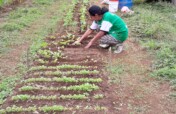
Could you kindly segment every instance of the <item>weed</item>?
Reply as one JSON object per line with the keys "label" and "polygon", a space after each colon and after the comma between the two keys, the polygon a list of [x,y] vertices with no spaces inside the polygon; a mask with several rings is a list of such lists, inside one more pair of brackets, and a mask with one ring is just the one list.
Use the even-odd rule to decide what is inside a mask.
{"label": "weed", "polygon": [[17,30],[18,31],[22,29],[24,27],[16,23],[6,23],[8,24],[4,24],[4,26],[2,28],[3,30],[8,31],[13,31]]}
{"label": "weed", "polygon": [[17,77],[13,76],[12,77],[8,77],[2,80],[0,84],[0,104],[2,104],[5,100],[6,97],[10,94],[11,94],[12,91],[15,85],[15,82],[20,78],[16,76]]}
{"label": "weed", "polygon": [[144,45],[144,47],[148,48],[146,49],[154,50],[158,49],[162,46],[158,45],[160,44],[153,40],[148,40],[146,41],[142,41],[142,45]]}
{"label": "weed", "polygon": [[114,66],[114,65],[107,68],[107,69],[110,74],[109,76],[110,80],[109,81],[113,83],[116,83],[120,81],[120,79],[119,75],[123,73],[124,71],[124,69],[122,65]]}

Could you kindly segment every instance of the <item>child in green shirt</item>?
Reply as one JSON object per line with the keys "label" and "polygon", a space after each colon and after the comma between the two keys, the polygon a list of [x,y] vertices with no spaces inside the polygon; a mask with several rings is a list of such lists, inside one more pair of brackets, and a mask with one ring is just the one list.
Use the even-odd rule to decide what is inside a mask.
{"label": "child in green shirt", "polygon": [[101,48],[106,48],[110,46],[114,46],[115,48],[114,54],[115,53],[121,53],[123,49],[123,42],[127,39],[128,35],[128,29],[125,23],[120,17],[115,14],[108,12],[108,9],[104,7],[102,8],[101,8],[98,6],[94,5],[89,8],[89,12],[91,19],[93,22],[89,29],[84,33],[82,37],[75,42],[75,44],[78,43],[80,43],[92,33],[93,31],[98,29],[99,31],[87,45],[85,48],[88,49],[93,43],[99,39],[100,39],[100,43],[99,46],[103,47]]}

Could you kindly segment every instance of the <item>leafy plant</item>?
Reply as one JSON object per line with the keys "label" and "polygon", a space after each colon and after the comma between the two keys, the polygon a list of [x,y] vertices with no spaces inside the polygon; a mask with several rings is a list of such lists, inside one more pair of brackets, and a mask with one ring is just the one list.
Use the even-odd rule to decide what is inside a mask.
{"label": "leafy plant", "polygon": [[84,84],[71,86],[67,86],[55,87],[40,87],[36,86],[38,87],[30,86],[24,86],[18,89],[21,91],[29,91],[42,90],[46,90],[50,91],[48,90],[52,91],[65,90],[80,91],[86,91],[90,92],[94,90],[98,90],[99,88],[97,85],[93,84],[86,83]]}
{"label": "leafy plant", "polygon": [[73,65],[67,64],[62,64],[64,65],[54,66],[43,66],[45,65],[39,66],[35,66],[30,68],[29,71],[43,70],[52,70],[65,69],[81,69],[90,68],[86,66]]}
{"label": "leafy plant", "polygon": [[67,87],[66,90],[70,90],[79,91],[86,91],[90,92],[94,90],[98,90],[99,88],[99,87],[93,84],[85,83],[86,84],[72,86]]}
{"label": "leafy plant", "polygon": [[28,99],[33,100],[55,100],[59,98],[60,97],[55,96],[57,95],[51,96],[42,96],[44,95],[40,96],[36,96],[24,95],[15,95],[17,96],[13,96],[12,99],[12,100],[17,101],[22,100],[23,101],[30,100]]}
{"label": "leafy plant", "polygon": [[60,105],[48,106],[47,105],[43,107],[39,107],[39,110],[45,112],[45,113],[48,112],[53,111],[57,111],[61,112],[67,110],[67,108]]}
{"label": "leafy plant", "polygon": [[29,99],[30,97],[30,95],[16,95],[18,96],[13,96],[12,99],[13,100],[17,101],[20,100],[24,101]]}

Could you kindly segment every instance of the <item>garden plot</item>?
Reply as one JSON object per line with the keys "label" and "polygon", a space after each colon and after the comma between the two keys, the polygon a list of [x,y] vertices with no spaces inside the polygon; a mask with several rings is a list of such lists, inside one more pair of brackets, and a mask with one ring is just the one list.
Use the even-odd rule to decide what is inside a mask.
{"label": "garden plot", "polygon": [[51,36],[57,38],[51,40],[50,37],[46,38],[46,42],[47,46],[39,49],[36,55],[33,66],[31,66],[26,76],[16,88],[13,95],[8,98],[7,102],[3,105],[3,109],[0,112],[3,113],[25,113],[25,114],[33,112],[42,113],[52,113],[50,114],[61,112],[70,114],[69,113],[73,112],[81,114],[92,113],[102,113],[110,111],[111,109],[113,97],[109,101],[110,96],[107,92],[112,92],[110,88],[107,83],[108,78],[103,73],[102,69],[104,64],[102,61],[101,52],[98,54],[96,49],[89,50],[85,50],[82,46],[78,46],[64,45],[60,44],[53,46],[52,45],[53,40],[56,42],[63,41],[63,38],[56,36]]}
{"label": "garden plot", "polygon": [[[105,64],[103,61],[101,50],[98,51],[94,46],[91,50],[86,50],[83,48],[88,41],[83,42],[83,45],[79,46],[73,46],[71,45],[78,37],[72,34],[67,31],[64,36],[63,30],[55,35],[51,35],[46,38],[44,42],[41,42],[41,49],[37,50],[33,64],[28,71],[27,75],[24,78],[16,87],[13,93],[6,101],[2,106],[0,113],[31,114],[31,113],[46,114],[61,113],[68,114],[73,113],[86,114],[95,113],[99,114],[106,113],[113,113],[114,110],[113,105],[113,101],[117,100],[117,98],[113,93],[113,87],[108,84],[108,78],[106,74],[105,75],[103,69]],[[68,12],[64,20],[64,25],[66,29],[73,33],[77,30],[71,29],[73,26],[71,22],[75,22],[71,19],[78,19],[80,20],[75,20],[76,24],[81,25],[79,32],[83,32],[86,28],[85,12],[86,4],[89,3],[85,1],[82,5],[76,0],[74,0],[72,6]],[[73,9],[78,6],[82,7],[81,9],[82,13],[80,13],[79,18],[73,17]],[[111,95],[108,93],[112,93]],[[79,35],[79,33],[76,34]]]}

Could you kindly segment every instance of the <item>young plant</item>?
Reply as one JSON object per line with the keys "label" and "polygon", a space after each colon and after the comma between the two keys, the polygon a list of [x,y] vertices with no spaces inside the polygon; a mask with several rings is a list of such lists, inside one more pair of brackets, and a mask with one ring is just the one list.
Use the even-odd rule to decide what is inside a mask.
{"label": "young plant", "polygon": [[61,95],[60,98],[63,99],[73,99],[78,100],[87,99],[88,97],[84,94],[76,94],[72,95],[70,94],[68,95]]}
{"label": "young plant", "polygon": [[96,99],[101,99],[105,96],[102,94],[97,94],[93,96],[95,100]]}

